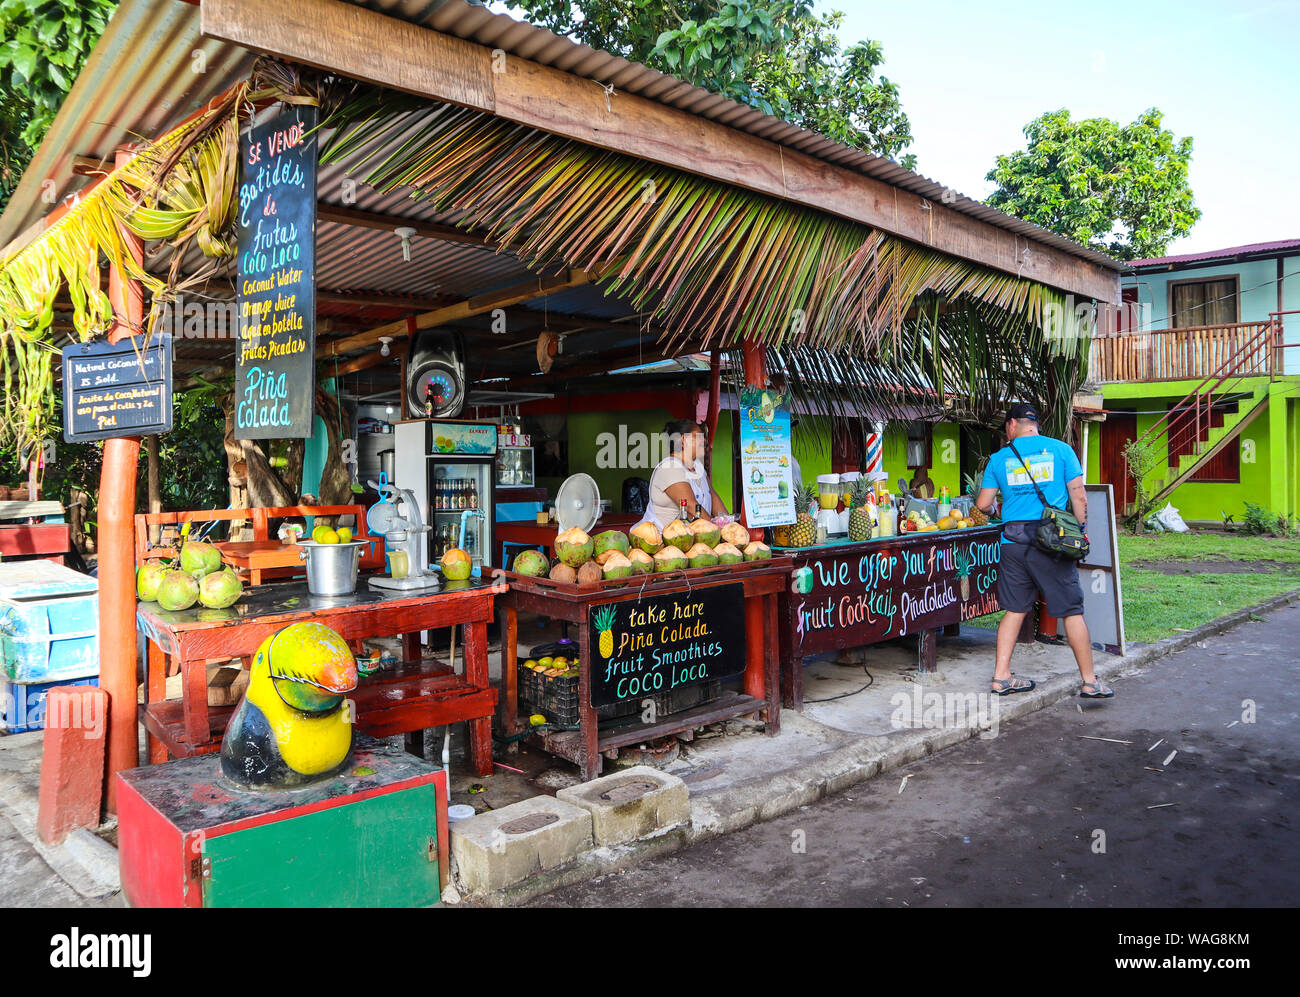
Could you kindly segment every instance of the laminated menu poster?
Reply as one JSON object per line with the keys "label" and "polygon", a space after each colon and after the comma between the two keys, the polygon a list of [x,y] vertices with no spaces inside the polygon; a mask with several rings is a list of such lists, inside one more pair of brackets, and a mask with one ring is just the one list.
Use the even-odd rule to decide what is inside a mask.
{"label": "laminated menu poster", "polygon": [[257,126],[241,137],[241,180],[238,211],[238,271],[237,282],[239,329],[236,362],[234,437],[238,439],[306,438],[313,436],[315,383],[315,248],[317,168],[316,107],[294,106]]}
{"label": "laminated menu poster", "polygon": [[747,526],[762,527],[790,524],[795,521],[791,459],[791,418],[782,394],[746,386],[740,395],[740,443],[743,491]]}
{"label": "laminated menu poster", "polygon": [[746,641],[743,584],[729,584],[662,596],[590,606],[590,697],[593,708],[670,692],[679,688],[741,674],[746,666]]}

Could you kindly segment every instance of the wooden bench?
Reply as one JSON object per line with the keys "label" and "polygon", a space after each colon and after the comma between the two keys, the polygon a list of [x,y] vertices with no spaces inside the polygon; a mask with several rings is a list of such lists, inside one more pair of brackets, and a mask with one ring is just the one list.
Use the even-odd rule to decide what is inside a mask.
{"label": "wooden bench", "polygon": [[[178,526],[186,522],[197,524],[217,521],[236,522],[251,521],[253,534],[251,545],[238,542],[214,541],[227,561],[248,584],[259,585],[266,579],[300,576],[306,572],[293,555],[286,558],[274,558],[278,538],[270,536],[270,521],[274,519],[296,519],[351,516],[355,518],[354,540],[367,542],[360,555],[360,571],[382,570],[385,563],[383,538],[368,535],[364,507],[359,505],[331,505],[200,510],[139,514],[134,517],[136,566],[152,559],[175,556],[178,547],[171,545],[152,546],[149,541],[150,527]],[[263,550],[268,556],[258,557]]]}

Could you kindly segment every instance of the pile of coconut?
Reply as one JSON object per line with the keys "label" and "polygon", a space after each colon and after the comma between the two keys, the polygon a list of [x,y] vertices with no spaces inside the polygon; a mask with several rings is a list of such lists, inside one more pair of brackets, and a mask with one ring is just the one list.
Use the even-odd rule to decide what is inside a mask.
{"label": "pile of coconut", "polygon": [[747,528],[735,523],[720,528],[709,520],[700,518],[689,524],[676,519],[661,532],[655,523],[644,522],[635,526],[626,534],[616,530],[608,530],[592,536],[575,527],[563,531],[556,537],[554,565],[537,551],[523,551],[516,557],[511,569],[519,574],[540,577],[567,584],[587,585],[607,579],[622,579],[630,576],[768,559],[771,555],[770,548],[761,542],[750,542]]}

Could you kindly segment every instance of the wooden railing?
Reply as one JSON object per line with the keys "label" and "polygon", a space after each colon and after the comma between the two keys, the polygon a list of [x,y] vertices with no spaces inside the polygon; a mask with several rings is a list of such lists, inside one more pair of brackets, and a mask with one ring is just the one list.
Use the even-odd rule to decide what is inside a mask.
{"label": "wooden railing", "polygon": [[1096,383],[1124,381],[1204,380],[1231,363],[1237,376],[1275,374],[1276,357],[1275,342],[1279,337],[1261,335],[1270,325],[1269,321],[1106,335],[1101,333],[1091,341],[1089,381]]}

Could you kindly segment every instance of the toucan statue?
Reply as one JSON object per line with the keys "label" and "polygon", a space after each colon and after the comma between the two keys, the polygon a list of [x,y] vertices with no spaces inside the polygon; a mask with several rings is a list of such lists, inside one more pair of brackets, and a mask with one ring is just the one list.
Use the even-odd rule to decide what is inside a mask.
{"label": "toucan statue", "polygon": [[249,685],[226,730],[221,747],[221,766],[225,777],[244,787],[260,790],[295,788],[332,777],[348,764],[353,745],[352,717],[345,695],[357,687],[358,675],[354,656],[345,641],[333,630],[319,623],[306,622],[289,625],[261,643],[253,659]]}

